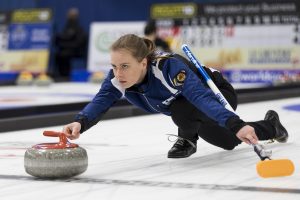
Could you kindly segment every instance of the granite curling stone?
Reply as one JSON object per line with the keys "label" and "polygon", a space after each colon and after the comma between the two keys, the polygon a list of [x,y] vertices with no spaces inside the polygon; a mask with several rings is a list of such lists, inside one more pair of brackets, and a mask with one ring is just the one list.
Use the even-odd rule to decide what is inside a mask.
{"label": "granite curling stone", "polygon": [[89,78],[88,79],[88,80],[90,83],[94,83],[98,84],[96,83],[101,83],[103,82],[105,78],[105,74],[102,72],[96,72],[92,74],[91,74]]}
{"label": "granite curling stone", "polygon": [[32,85],[33,81],[33,76],[30,72],[24,71],[25,72],[21,72],[17,78],[16,80],[16,84],[22,86],[27,86]]}
{"label": "granite curling stone", "polygon": [[44,131],[43,135],[51,137],[59,137],[59,143],[46,143],[38,144],[26,150],[24,158],[24,163],[25,171],[29,174],[36,177],[43,178],[67,178],[78,175],[86,171],[88,164],[88,158],[87,153],[85,149],[80,147],[76,144],[69,142],[64,134],[59,132],[48,131]]}
{"label": "granite curling stone", "polygon": [[36,81],[34,81],[37,86],[48,86],[52,84],[53,83],[53,79],[51,77],[44,73],[42,73],[34,80]]}

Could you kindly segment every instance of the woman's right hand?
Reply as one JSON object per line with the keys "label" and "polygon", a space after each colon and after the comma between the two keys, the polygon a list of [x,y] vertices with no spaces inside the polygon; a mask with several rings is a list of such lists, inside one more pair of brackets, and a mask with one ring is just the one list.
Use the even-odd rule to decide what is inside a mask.
{"label": "woman's right hand", "polygon": [[81,124],[78,122],[74,122],[69,124],[68,124],[63,127],[63,132],[67,137],[68,138],[72,140],[78,139],[80,136]]}
{"label": "woman's right hand", "polygon": [[258,138],[255,132],[255,129],[251,126],[247,125],[243,127],[238,131],[238,133],[236,135],[240,140],[248,144],[257,144],[259,139]]}

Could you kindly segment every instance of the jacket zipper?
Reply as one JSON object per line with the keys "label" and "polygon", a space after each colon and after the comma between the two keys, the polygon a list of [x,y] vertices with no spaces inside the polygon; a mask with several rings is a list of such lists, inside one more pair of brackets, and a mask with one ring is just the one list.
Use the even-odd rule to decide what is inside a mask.
{"label": "jacket zipper", "polygon": [[126,92],[131,92],[139,94],[143,96],[146,101],[147,105],[153,110],[156,112],[161,113],[161,112],[155,109],[150,103],[145,95],[145,94],[133,91],[128,91]]}
{"label": "jacket zipper", "polygon": [[145,95],[143,94],[142,94],[146,101],[149,106],[155,111],[159,113],[161,112],[157,110],[149,103],[149,102]]}

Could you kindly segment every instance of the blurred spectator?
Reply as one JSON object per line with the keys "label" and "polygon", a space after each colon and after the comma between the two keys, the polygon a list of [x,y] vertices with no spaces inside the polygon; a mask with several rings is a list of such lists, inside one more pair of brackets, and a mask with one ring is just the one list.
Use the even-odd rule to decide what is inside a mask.
{"label": "blurred spectator", "polygon": [[70,8],[67,14],[67,20],[62,32],[56,35],[55,39],[56,49],[55,62],[60,76],[66,77],[70,77],[71,67],[71,63],[72,59],[77,58],[85,58],[87,50],[87,38],[86,34],[81,26],[79,22],[79,12],[77,8]]}
{"label": "blurred spectator", "polygon": [[171,52],[171,50],[169,44],[165,41],[163,39],[159,38],[157,34],[157,30],[156,25],[154,20],[149,20],[144,29],[144,33],[145,37],[146,38],[150,40],[156,44],[157,49],[167,52]]}

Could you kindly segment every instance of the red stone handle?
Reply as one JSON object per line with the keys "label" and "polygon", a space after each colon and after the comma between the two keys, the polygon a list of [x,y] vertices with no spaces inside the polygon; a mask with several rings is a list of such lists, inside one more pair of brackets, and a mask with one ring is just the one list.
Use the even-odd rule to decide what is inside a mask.
{"label": "red stone handle", "polygon": [[70,143],[67,138],[65,134],[61,132],[49,131],[44,131],[43,134],[44,136],[53,137],[59,137],[59,143],[48,143],[38,144],[34,146],[33,147],[33,148],[42,149],[56,149],[73,148],[78,147],[78,145],[73,143]]}
{"label": "red stone handle", "polygon": [[44,136],[53,137],[59,137],[59,144],[63,146],[69,143],[69,142],[65,134],[61,132],[49,131],[44,131],[43,134]]}

